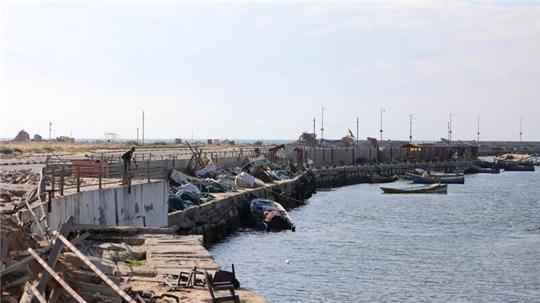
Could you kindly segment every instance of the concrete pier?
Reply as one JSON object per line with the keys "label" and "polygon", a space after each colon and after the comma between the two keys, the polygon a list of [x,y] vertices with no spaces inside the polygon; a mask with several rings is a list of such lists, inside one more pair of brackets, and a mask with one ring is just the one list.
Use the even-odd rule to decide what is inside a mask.
{"label": "concrete pier", "polygon": [[463,170],[474,165],[475,161],[450,161],[446,162],[416,163],[385,164],[328,167],[314,170],[317,182],[317,187],[336,187],[361,183],[366,177],[375,174],[386,177],[390,177],[396,175],[404,175],[411,172],[416,168],[420,168],[425,170],[440,171],[446,171]]}

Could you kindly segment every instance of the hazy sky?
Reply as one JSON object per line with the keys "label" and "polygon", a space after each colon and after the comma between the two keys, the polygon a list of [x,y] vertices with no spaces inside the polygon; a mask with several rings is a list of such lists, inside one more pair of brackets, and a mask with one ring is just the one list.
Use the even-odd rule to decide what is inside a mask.
{"label": "hazy sky", "polygon": [[48,137],[48,122],[53,121],[53,136],[70,135],[80,138],[103,138],[105,132],[116,132],[123,138],[134,138],[141,119],[141,111],[146,110],[146,138],[189,138],[193,129],[195,138],[297,138],[301,131],[311,131],[314,116],[320,129],[321,104],[325,105],[325,137],[340,138],[350,128],[356,133],[356,117],[360,118],[360,137],[378,137],[380,106],[384,107],[384,138],[407,139],[409,134],[409,112],[418,117],[413,126],[415,139],[436,139],[446,136],[449,113],[453,111],[453,139],[476,139],[477,113],[481,120],[481,140],[518,140],[520,115],[524,116],[524,140],[540,140],[540,4],[406,4],[228,3],[165,3],[155,4],[133,3],[45,3],[23,1],[2,6],[1,25],[2,76],[1,87],[1,137],[13,137],[21,129]]}

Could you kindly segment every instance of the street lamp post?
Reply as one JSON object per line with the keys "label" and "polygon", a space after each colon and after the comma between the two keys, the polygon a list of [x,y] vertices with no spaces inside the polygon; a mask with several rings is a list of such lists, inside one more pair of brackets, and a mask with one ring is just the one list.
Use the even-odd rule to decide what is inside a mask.
{"label": "street lamp post", "polygon": [[409,141],[411,144],[412,140],[412,123],[413,119],[415,120],[416,118],[413,113],[410,113],[409,116],[410,128]]}
{"label": "street lamp post", "polygon": [[382,143],[383,139],[383,114],[386,110],[381,107],[380,110],[380,140]]}
{"label": "street lamp post", "polygon": [[525,118],[524,116],[520,116],[520,130],[519,134],[520,138],[519,141],[522,142],[522,133],[523,135],[522,128],[523,124],[522,122]]}
{"label": "street lamp post", "polygon": [[452,117],[456,115],[455,114],[451,112],[450,113],[449,117],[448,130],[448,140],[451,141],[452,141]]}
{"label": "street lamp post", "polygon": [[322,145],[324,134],[324,112],[326,108],[322,104],[321,111],[321,143]]}
{"label": "street lamp post", "polygon": [[477,122],[477,144],[480,145],[480,116],[478,113]]}

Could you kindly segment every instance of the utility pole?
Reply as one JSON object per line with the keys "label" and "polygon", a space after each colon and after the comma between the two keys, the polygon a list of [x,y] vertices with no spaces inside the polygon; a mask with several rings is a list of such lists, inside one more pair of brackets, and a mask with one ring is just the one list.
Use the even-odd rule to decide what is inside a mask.
{"label": "utility pole", "polygon": [[145,118],[144,111],[142,111],[142,144],[144,144],[145,138]]}
{"label": "utility pole", "polygon": [[137,126],[137,134],[136,141],[138,145],[139,142],[139,129]]}
{"label": "utility pole", "polygon": [[413,113],[411,113],[409,114],[410,130],[409,141],[411,144],[412,140],[412,123],[413,119],[417,119],[415,118]]}
{"label": "utility pole", "polygon": [[523,135],[522,128],[522,122],[525,118],[524,116],[520,116],[520,133],[519,131],[520,138],[520,142],[522,142],[522,133]]}
{"label": "utility pole", "polygon": [[313,121],[313,133],[315,136],[316,132],[316,120],[314,116]]}
{"label": "utility pole", "polygon": [[455,114],[451,112],[450,113],[449,117],[448,132],[448,140],[451,141],[452,141],[452,117],[456,115]]}
{"label": "utility pole", "polygon": [[193,130],[191,130],[191,142],[193,142]]}
{"label": "utility pole", "polygon": [[359,146],[359,119],[357,116],[356,123],[356,144],[358,148]]}
{"label": "utility pole", "polygon": [[49,141],[51,141],[52,137],[51,139],[52,127],[52,122],[49,122]]}
{"label": "utility pole", "polygon": [[381,107],[380,110],[380,140],[382,144],[383,138],[383,114],[386,110]]}
{"label": "utility pole", "polygon": [[324,136],[324,110],[326,109],[323,104],[321,108],[321,144],[322,144]]}
{"label": "utility pole", "polygon": [[480,116],[478,113],[477,120],[477,142],[479,146],[480,144]]}

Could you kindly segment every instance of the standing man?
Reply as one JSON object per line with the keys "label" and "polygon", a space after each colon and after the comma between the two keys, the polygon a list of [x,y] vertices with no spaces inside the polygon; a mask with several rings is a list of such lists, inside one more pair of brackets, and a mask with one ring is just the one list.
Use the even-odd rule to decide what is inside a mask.
{"label": "standing man", "polygon": [[122,159],[124,163],[123,178],[122,183],[124,184],[128,184],[128,180],[132,179],[131,178],[130,173],[129,175],[130,169],[130,168],[132,157],[136,167],[138,167],[135,158],[133,158],[133,154],[135,151],[135,147],[132,147],[129,151],[125,152],[122,156]]}

